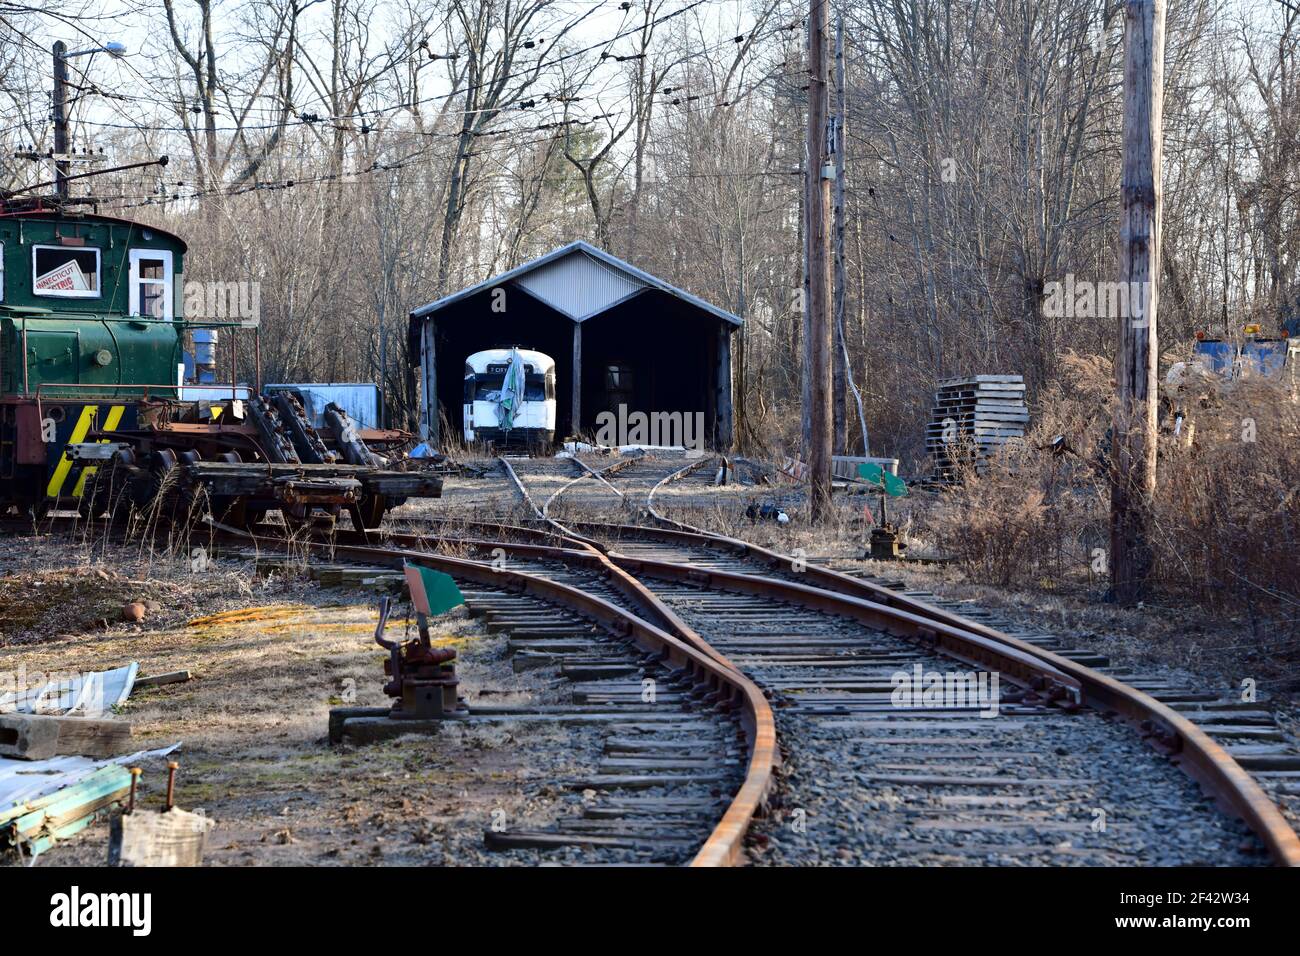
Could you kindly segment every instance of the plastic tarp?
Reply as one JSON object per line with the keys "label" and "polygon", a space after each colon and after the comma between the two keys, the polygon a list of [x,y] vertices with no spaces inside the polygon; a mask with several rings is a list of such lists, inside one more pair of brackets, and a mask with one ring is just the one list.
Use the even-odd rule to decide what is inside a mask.
{"label": "plastic tarp", "polygon": [[312,426],[318,428],[326,426],[325,409],[331,402],[344,409],[358,428],[379,428],[379,387],[369,383],[301,383],[297,384],[267,384],[263,391],[268,394],[277,390],[289,390],[299,395]]}
{"label": "plastic tarp", "polygon": [[501,390],[489,393],[488,398],[496,404],[498,423],[501,428],[508,431],[514,427],[514,419],[524,398],[525,388],[525,365],[521,355],[517,349],[511,349],[510,358],[503,379]]}
{"label": "plastic tarp", "polygon": [[1204,340],[1197,343],[1194,348],[1193,360],[1207,371],[1215,374],[1224,375],[1230,373],[1234,363],[1235,355],[1235,348],[1232,343],[1214,340]]}
{"label": "plastic tarp", "polygon": [[1241,355],[1244,374],[1263,376],[1267,378],[1281,378],[1286,361],[1289,345],[1288,340],[1274,340],[1270,341],[1249,341],[1243,344]]}
{"label": "plastic tarp", "polygon": [[19,713],[92,717],[100,717],[128,699],[138,672],[138,661],[107,671],[77,674],[64,678],[51,680],[39,688],[0,693],[0,713]]}
{"label": "plastic tarp", "polygon": [[0,811],[34,800],[67,787],[73,786],[97,770],[112,765],[134,765],[144,760],[168,755],[181,746],[178,742],[165,748],[137,752],[132,754],[98,760],[82,756],[58,756],[39,761],[34,761],[0,758]]}

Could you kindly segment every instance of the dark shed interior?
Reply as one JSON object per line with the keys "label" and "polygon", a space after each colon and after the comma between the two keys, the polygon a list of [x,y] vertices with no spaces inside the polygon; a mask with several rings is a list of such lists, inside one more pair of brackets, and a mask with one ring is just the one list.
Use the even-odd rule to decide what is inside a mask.
{"label": "dark shed interior", "polygon": [[[626,406],[627,412],[703,414],[705,444],[715,448],[729,448],[732,438],[730,337],[741,321],[584,243],[573,243],[509,272],[412,312],[410,329],[412,354],[421,356],[422,430],[433,444],[439,445],[443,424],[458,432],[461,428],[464,363],[469,354],[486,349],[516,346],[544,352],[556,361],[556,438],[596,435],[598,415]],[[574,368],[579,369],[579,388],[574,387]]]}
{"label": "dark shed interior", "polygon": [[582,323],[582,422],[584,430],[594,428],[597,414],[604,411],[616,412],[621,401],[631,411],[659,411],[704,412],[709,431],[715,414],[711,371],[716,361],[717,325],[685,310],[670,296],[656,290],[648,290]]}
{"label": "dark shed interior", "polygon": [[510,290],[510,307],[503,312],[492,312],[492,289],[485,290],[452,304],[437,314],[434,326],[438,400],[442,414],[453,429],[460,428],[465,359],[476,352],[493,348],[519,347],[537,350],[556,359],[557,435],[571,432],[572,363],[570,359],[574,324],[564,315],[520,289]]}

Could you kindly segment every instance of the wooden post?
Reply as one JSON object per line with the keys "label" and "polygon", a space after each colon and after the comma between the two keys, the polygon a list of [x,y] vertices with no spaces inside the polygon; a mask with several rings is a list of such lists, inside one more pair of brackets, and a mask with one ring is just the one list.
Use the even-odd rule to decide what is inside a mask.
{"label": "wooden post", "polygon": [[733,444],[733,401],[734,397],[732,373],[732,348],[731,337],[733,330],[730,324],[720,320],[718,324],[717,343],[715,421],[716,433],[715,437],[716,449],[722,452],[729,452]]}
{"label": "wooden post", "polygon": [[[65,57],[66,47],[63,41],[56,41],[53,47],[53,81],[52,106],[54,133],[53,151],[56,157],[65,157],[68,153],[66,105],[67,66]],[[56,195],[60,201],[69,199],[68,177],[71,165],[66,158],[59,158],[55,160],[56,180]]]}
{"label": "wooden post", "polygon": [[827,0],[810,0],[809,29],[809,95],[807,141],[807,164],[805,172],[809,293],[807,301],[809,341],[806,351],[810,381],[808,418],[809,422],[808,468],[811,522],[817,523],[829,516],[831,500],[832,436],[830,375],[831,371],[831,261],[830,250],[831,176],[827,129],[828,101],[827,27],[828,23]]}
{"label": "wooden post", "polygon": [[573,329],[572,371],[571,396],[571,419],[570,432],[576,440],[580,438],[582,370],[582,325],[578,322],[574,322]]}
{"label": "wooden post", "polygon": [[845,221],[846,99],[843,43],[844,39],[843,18],[838,17],[835,50],[836,90],[836,113],[834,121],[834,142],[835,178],[833,208],[834,257],[834,316],[832,358],[833,368],[832,391],[833,412],[832,416],[833,450],[835,454],[847,454],[846,404],[847,356],[845,345],[846,272],[845,267]]}
{"label": "wooden post", "polygon": [[1127,295],[1120,298],[1129,308],[1120,310],[1119,345],[1115,366],[1116,398],[1112,427],[1111,494],[1111,578],[1114,600],[1128,604],[1141,600],[1153,563],[1149,536],[1150,509],[1156,485],[1157,435],[1157,314],[1160,265],[1163,78],[1165,0],[1126,0],[1125,24],[1123,157],[1119,270]]}
{"label": "wooden post", "polygon": [[422,437],[432,448],[437,449],[440,443],[440,411],[437,390],[435,331],[435,319],[430,315],[415,320],[420,322],[421,414],[421,429]]}
{"label": "wooden post", "polygon": [[[809,277],[810,255],[808,225],[808,183],[809,169],[814,161],[805,144],[804,167],[804,186],[799,198],[798,235],[801,256],[800,261],[800,283],[798,303],[800,324],[799,331],[799,347],[801,351],[800,375],[801,403],[801,436],[800,453],[805,460],[808,455],[811,442],[811,393],[812,383],[811,334],[809,304]],[[804,37],[806,60],[809,55],[812,25],[807,23]]]}
{"label": "wooden post", "polygon": [[[745,374],[745,332],[743,324],[734,334],[736,338],[736,345],[734,349],[734,383],[732,389],[732,432],[728,439],[728,448],[735,444],[735,437],[738,433],[743,439],[745,424],[746,379]],[[739,223],[738,238],[738,279],[737,316],[744,320],[746,307],[745,296],[745,260],[743,223]],[[740,401],[735,401],[738,394]]]}

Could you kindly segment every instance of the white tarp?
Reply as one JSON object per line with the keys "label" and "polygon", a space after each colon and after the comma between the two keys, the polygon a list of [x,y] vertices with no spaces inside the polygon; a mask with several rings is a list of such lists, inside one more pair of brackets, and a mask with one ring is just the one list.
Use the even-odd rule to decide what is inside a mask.
{"label": "white tarp", "polygon": [[0,758],[0,811],[32,801],[61,789],[72,786],[99,769],[112,765],[131,766],[145,760],[169,755],[181,745],[177,742],[165,748],[137,752],[132,754],[98,760],[82,756],[59,756],[39,761]]}
{"label": "white tarp", "polygon": [[41,687],[0,693],[0,713],[20,713],[100,717],[128,699],[138,672],[138,661],[109,671],[78,674],[54,678]]}

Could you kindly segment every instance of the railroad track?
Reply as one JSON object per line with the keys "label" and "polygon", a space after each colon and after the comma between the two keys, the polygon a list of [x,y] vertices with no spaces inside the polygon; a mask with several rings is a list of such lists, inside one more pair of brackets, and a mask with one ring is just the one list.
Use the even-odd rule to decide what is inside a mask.
{"label": "railroad track", "polygon": [[[773,716],[765,698],[754,684],[715,655],[692,630],[679,626],[671,612],[636,580],[597,554],[507,540],[469,540],[458,543],[480,551],[509,550],[510,565],[428,553],[428,538],[392,533],[381,546],[354,532],[339,532],[306,545],[342,559],[395,568],[408,561],[447,572],[461,585],[470,612],[485,617],[489,629],[507,632],[516,669],[548,667],[570,684],[570,704],[541,710],[473,707],[469,719],[554,721],[600,728],[601,759],[588,776],[563,783],[584,798],[573,816],[545,830],[489,829],[484,835],[487,847],[502,850],[580,848],[583,862],[689,863],[702,866],[729,865],[740,861],[745,835],[770,786],[771,770],[777,760]],[[227,542],[302,548],[303,544],[222,528]]]}
{"label": "railroad track", "polygon": [[[1259,716],[1178,688],[1150,686],[1087,666],[1105,663],[1031,635],[1015,637],[883,582],[838,572],[682,524],[665,514],[656,497],[667,484],[704,480],[711,462],[642,462],[616,486],[611,468],[502,460],[502,468],[534,515],[530,525],[474,520],[387,531],[382,546],[346,531],[316,545],[339,557],[390,566],[411,559],[447,571],[468,587],[467,604],[495,627],[508,630],[521,666],[553,667],[574,689],[574,708],[599,707],[610,730],[592,780],[580,817],[544,832],[485,837],[491,846],[584,847],[583,860],[634,858],[708,865],[738,862],[746,832],[757,857],[775,862],[1171,864],[1262,862],[1261,849],[1279,864],[1300,865],[1300,842],[1271,800],[1232,757],[1188,716],[1230,740],[1258,726]],[[998,718],[983,717],[988,701],[893,700],[901,675],[999,674]],[[624,508],[654,523],[637,525],[555,518],[556,502],[578,492],[591,509]],[[647,679],[667,689],[663,722],[645,720],[639,693]],[[775,793],[770,793],[779,758],[777,733],[788,762]],[[1214,809],[1193,782],[1200,783],[1228,813]],[[776,811],[754,822],[769,796]]]}
{"label": "railroad track", "polygon": [[[587,544],[649,584],[687,626],[762,687],[777,706],[778,730],[791,764],[781,796],[792,819],[789,826],[759,825],[759,836],[775,861],[828,861],[847,851],[854,861],[922,863],[983,862],[1077,862],[1106,865],[1250,862],[1246,832],[1207,804],[1195,780],[1246,824],[1277,863],[1300,864],[1300,842],[1277,808],[1229,752],[1191,719],[1195,717],[1265,773],[1289,774],[1295,761],[1260,712],[1208,694],[1098,670],[1107,662],[1042,637],[1022,640],[881,584],[813,566],[672,520],[656,506],[655,494],[668,484],[711,473],[703,462],[661,475],[646,495],[645,512],[659,527],[554,521],[547,506],[537,509],[553,532]],[[931,706],[896,707],[900,677],[981,673],[996,673],[1013,684],[996,721],[981,718],[979,704]],[[532,477],[531,462],[513,476],[527,501]],[[588,474],[568,484],[595,493],[599,475]],[[550,507],[567,488],[561,486],[546,499]]]}

